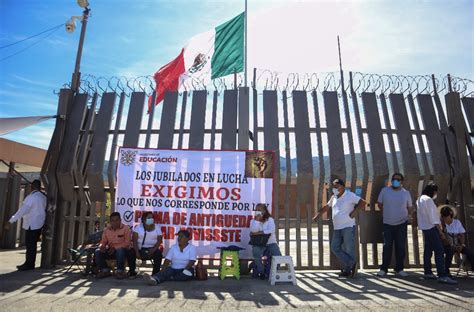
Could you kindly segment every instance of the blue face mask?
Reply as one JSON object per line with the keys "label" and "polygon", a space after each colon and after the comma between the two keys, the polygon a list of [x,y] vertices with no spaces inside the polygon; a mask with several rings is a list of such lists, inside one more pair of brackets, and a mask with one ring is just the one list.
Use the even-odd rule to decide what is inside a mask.
{"label": "blue face mask", "polygon": [[391,184],[392,184],[393,187],[397,188],[401,186],[401,181],[397,180],[392,180]]}
{"label": "blue face mask", "polygon": [[147,218],[146,221],[146,225],[153,225],[154,223],[154,219],[151,218]]}

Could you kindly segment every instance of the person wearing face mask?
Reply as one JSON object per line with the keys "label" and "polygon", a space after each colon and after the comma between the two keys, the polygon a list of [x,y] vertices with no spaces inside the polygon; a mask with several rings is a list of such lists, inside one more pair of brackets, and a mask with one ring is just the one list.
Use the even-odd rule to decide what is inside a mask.
{"label": "person wearing face mask", "polygon": [[377,202],[378,206],[383,213],[383,261],[380,270],[377,274],[380,278],[387,275],[392,256],[393,245],[395,245],[395,259],[396,257],[395,270],[397,276],[404,277],[409,276],[404,270],[404,264],[407,232],[408,216],[412,209],[412,201],[410,193],[402,187],[402,181],[405,179],[401,173],[393,173],[391,181],[391,186],[384,187],[379,194]]}
{"label": "person wearing face mask", "polygon": [[450,268],[452,263],[453,257],[455,253],[460,253],[464,254],[467,258],[473,272],[474,270],[474,250],[473,250],[466,246],[465,230],[460,220],[455,219],[456,211],[449,206],[443,206],[440,211],[442,224],[446,238],[444,242],[445,258],[445,270],[449,277],[451,277],[450,272]]}
{"label": "person wearing face mask", "polygon": [[177,281],[187,281],[194,278],[194,269],[193,267],[197,257],[196,247],[189,243],[192,234],[186,230],[181,230],[177,233],[178,239],[178,243],[172,246],[169,250],[166,256],[162,269],[156,274],[150,275],[145,273],[143,276],[145,281],[148,285],[157,285],[166,281],[172,280]]}
{"label": "person wearing face mask", "polygon": [[331,249],[343,266],[342,270],[339,276],[344,277],[354,277],[357,269],[357,262],[355,256],[355,217],[358,210],[365,208],[366,202],[354,193],[345,189],[345,182],[341,179],[335,179],[332,183],[332,196],[328,202],[316,215],[313,219],[315,221],[323,214],[332,208],[332,220],[334,227],[331,244]]}
{"label": "person wearing face mask", "polygon": [[251,220],[250,227],[250,235],[270,234],[267,242],[265,246],[252,245],[252,252],[255,264],[257,269],[258,275],[262,280],[265,279],[264,268],[262,261],[262,256],[266,253],[269,257],[276,256],[282,256],[278,245],[276,239],[275,229],[276,229],[274,220],[268,210],[265,204],[260,203],[256,205],[255,218]]}
{"label": "person wearing face mask", "polygon": [[439,215],[434,200],[437,198],[438,186],[431,181],[423,190],[422,194],[417,201],[417,213],[418,227],[423,231],[424,245],[424,252],[423,256],[424,262],[424,279],[437,279],[432,272],[431,261],[432,254],[434,251],[438,278],[438,282],[449,284],[457,284],[457,282],[449,277],[447,272],[446,272],[444,260],[444,251],[443,242],[446,238],[443,232]]}
{"label": "person wearing face mask", "polygon": [[129,274],[131,277],[136,276],[136,259],[149,260],[153,259],[153,269],[152,274],[156,274],[160,271],[161,263],[163,257],[160,248],[162,241],[162,233],[160,227],[156,225],[151,211],[145,211],[142,215],[142,223],[138,225],[134,228],[132,237],[133,243],[133,250],[131,255],[130,272]]}

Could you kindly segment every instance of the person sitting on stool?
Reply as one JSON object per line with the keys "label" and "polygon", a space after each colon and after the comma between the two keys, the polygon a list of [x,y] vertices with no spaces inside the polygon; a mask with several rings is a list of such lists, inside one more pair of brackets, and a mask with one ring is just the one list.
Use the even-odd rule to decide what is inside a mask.
{"label": "person sitting on stool", "polygon": [[444,245],[445,255],[445,269],[448,276],[452,278],[450,272],[450,268],[452,264],[452,260],[455,253],[462,253],[467,257],[469,262],[471,266],[471,270],[474,271],[474,251],[466,246],[466,242],[465,235],[466,232],[460,220],[454,219],[455,215],[455,211],[449,206],[443,206],[440,211],[443,230],[445,234],[446,239],[443,241]]}
{"label": "person sitting on stool", "polygon": [[142,223],[138,225],[134,228],[132,239],[134,249],[131,254],[130,271],[130,276],[136,276],[136,259],[148,260],[153,259],[153,268],[152,275],[157,274],[160,270],[162,258],[163,257],[160,248],[162,241],[162,233],[160,227],[156,225],[151,211],[144,211],[142,217]]}
{"label": "person sitting on stool", "polygon": [[125,258],[129,260],[130,256],[131,232],[129,226],[122,224],[120,214],[117,212],[113,212],[110,216],[110,226],[104,229],[99,247],[95,252],[95,256],[99,271],[96,278],[104,278],[111,275],[109,266],[107,266],[106,259],[116,259],[117,263],[117,273],[116,275],[117,279],[123,279],[127,277],[124,270],[125,268]]}

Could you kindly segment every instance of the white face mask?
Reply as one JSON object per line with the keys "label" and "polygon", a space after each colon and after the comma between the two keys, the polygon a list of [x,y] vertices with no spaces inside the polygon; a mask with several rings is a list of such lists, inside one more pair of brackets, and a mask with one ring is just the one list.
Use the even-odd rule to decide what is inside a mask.
{"label": "white face mask", "polygon": [[339,192],[338,188],[333,188],[332,191],[335,196],[336,196],[340,193]]}
{"label": "white face mask", "polygon": [[438,199],[437,198],[437,194],[436,194],[431,198],[434,200]]}

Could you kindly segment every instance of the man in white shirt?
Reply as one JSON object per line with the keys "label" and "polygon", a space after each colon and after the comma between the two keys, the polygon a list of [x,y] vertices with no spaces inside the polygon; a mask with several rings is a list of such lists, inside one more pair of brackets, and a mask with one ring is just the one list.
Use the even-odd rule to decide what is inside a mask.
{"label": "man in white shirt", "polygon": [[46,215],[47,196],[41,192],[41,184],[40,180],[34,180],[31,185],[33,190],[24,200],[22,205],[18,211],[10,218],[9,223],[13,223],[22,218],[23,222],[22,226],[26,231],[25,241],[26,249],[26,258],[24,264],[17,266],[18,271],[23,271],[35,269],[35,264],[37,249],[37,243],[41,234],[41,231],[45,221]]}
{"label": "man in white shirt", "polygon": [[422,194],[417,201],[417,213],[418,227],[422,230],[424,241],[424,251],[423,255],[424,265],[424,278],[427,279],[437,279],[436,278],[432,271],[431,258],[434,251],[435,257],[435,261],[438,277],[438,282],[449,284],[457,284],[457,282],[449,277],[445,269],[444,256],[444,250],[443,243],[446,239],[441,224],[440,217],[438,213],[436,205],[433,201],[437,198],[438,186],[430,181],[425,187],[422,192]]}
{"label": "man in white shirt", "polygon": [[355,217],[358,209],[364,209],[366,205],[365,201],[353,193],[345,189],[345,182],[341,179],[335,179],[332,183],[332,191],[333,195],[328,202],[317,214],[313,219],[315,221],[324,213],[332,208],[332,219],[334,227],[333,235],[331,243],[331,249],[343,266],[340,277],[354,277],[356,273],[357,263],[355,256]]}

